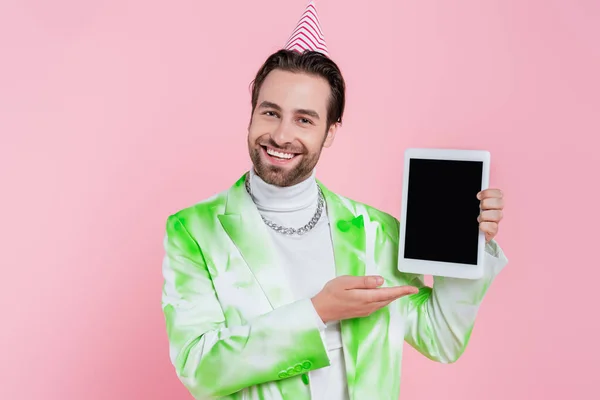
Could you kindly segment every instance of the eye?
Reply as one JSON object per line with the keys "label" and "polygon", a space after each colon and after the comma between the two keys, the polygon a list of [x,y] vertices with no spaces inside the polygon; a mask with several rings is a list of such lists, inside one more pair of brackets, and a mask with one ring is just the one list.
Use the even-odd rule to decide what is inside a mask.
{"label": "eye", "polygon": [[300,118],[299,121],[303,124],[312,124],[312,121],[306,118]]}
{"label": "eye", "polygon": [[262,114],[264,115],[276,117],[279,116],[273,111],[267,111]]}

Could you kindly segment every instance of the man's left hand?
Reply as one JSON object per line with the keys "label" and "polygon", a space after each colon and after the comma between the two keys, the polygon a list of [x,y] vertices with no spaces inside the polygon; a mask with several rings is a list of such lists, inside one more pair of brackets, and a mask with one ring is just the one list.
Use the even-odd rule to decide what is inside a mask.
{"label": "man's left hand", "polygon": [[477,197],[480,201],[480,206],[481,210],[478,219],[480,229],[485,233],[486,243],[492,240],[497,235],[500,221],[503,219],[503,213],[504,203],[502,190],[496,189],[487,189],[478,193]]}

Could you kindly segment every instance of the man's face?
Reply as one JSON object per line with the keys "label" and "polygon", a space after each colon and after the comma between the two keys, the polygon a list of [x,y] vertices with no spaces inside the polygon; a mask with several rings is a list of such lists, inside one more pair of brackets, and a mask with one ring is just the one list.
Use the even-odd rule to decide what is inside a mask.
{"label": "man's face", "polygon": [[294,73],[278,70],[272,70],[263,82],[252,117],[248,134],[248,149],[256,172],[265,182],[279,186],[290,186],[300,182],[309,177],[318,161],[323,147],[328,147],[332,144],[337,126],[333,124],[327,127],[327,106],[330,96],[330,90],[328,82],[322,78],[301,73]]}

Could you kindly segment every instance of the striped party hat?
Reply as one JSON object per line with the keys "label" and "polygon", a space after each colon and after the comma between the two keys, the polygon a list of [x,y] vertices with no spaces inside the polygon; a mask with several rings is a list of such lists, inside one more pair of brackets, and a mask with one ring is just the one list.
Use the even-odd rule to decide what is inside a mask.
{"label": "striped party hat", "polygon": [[307,50],[316,51],[328,56],[327,48],[323,34],[320,25],[314,0],[311,0],[307,6],[298,23],[295,29],[292,33],[285,46],[285,49],[291,50],[295,50],[301,53]]}

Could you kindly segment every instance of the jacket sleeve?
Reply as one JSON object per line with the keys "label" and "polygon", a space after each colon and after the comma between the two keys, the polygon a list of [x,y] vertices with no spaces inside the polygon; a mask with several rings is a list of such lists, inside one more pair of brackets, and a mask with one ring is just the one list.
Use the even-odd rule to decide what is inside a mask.
{"label": "jacket sleeve", "polygon": [[196,399],[211,399],[232,394],[247,387],[306,373],[311,370],[328,366],[330,362],[312,303],[309,299],[298,301],[273,310],[257,317],[243,325],[228,326],[203,257],[202,251],[175,215],[168,218],[164,244],[166,254],[162,266],[164,281],[162,297],[162,308],[165,316],[171,361],[180,380]]}
{"label": "jacket sleeve", "polygon": [[419,352],[432,360],[443,363],[451,363],[456,361],[463,353],[468,343],[475,321],[477,313],[485,294],[493,280],[508,261],[503,252],[496,242],[493,240],[486,244],[484,262],[484,276],[477,280],[460,279],[437,276],[433,277],[433,288],[426,286],[422,275],[411,275],[412,279],[409,284],[419,288],[419,293],[408,297],[400,303],[406,320],[405,341]]}

